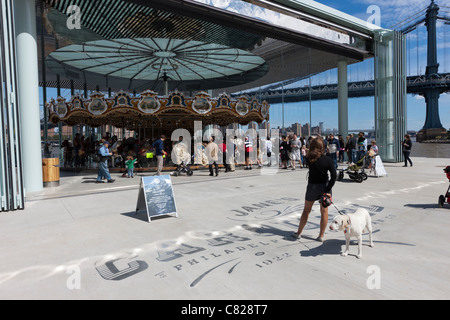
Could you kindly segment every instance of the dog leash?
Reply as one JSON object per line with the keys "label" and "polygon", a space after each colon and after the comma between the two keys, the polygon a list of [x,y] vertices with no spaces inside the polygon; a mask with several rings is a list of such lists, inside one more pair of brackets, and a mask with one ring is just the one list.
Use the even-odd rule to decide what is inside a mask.
{"label": "dog leash", "polygon": [[345,214],[341,212],[334,203],[333,201],[332,203],[333,205],[340,215],[344,215]]}

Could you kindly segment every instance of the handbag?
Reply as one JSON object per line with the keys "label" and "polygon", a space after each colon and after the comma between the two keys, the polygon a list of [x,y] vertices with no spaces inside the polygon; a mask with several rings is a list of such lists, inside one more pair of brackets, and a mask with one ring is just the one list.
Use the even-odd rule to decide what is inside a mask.
{"label": "handbag", "polygon": [[93,160],[93,162],[101,162],[101,158],[99,154],[94,154],[92,158]]}

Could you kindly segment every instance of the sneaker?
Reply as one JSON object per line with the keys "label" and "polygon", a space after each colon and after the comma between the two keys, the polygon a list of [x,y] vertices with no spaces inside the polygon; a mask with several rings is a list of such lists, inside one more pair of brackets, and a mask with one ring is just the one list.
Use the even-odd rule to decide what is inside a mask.
{"label": "sneaker", "polygon": [[116,180],[113,179],[111,179],[106,182],[111,183],[112,183]]}

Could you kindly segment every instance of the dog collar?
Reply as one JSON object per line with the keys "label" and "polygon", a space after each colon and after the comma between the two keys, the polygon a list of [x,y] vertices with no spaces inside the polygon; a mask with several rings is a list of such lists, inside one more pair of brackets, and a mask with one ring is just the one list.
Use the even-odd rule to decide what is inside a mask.
{"label": "dog collar", "polygon": [[345,235],[347,232],[349,232],[350,227],[351,223],[350,217],[348,217],[348,225],[344,230]]}

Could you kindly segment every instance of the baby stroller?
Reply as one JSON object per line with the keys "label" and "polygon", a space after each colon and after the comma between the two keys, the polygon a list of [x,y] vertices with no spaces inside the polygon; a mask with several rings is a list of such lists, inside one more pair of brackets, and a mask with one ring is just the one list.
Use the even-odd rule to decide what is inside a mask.
{"label": "baby stroller", "polygon": [[[446,201],[449,205],[450,203],[450,186],[449,186],[445,195],[440,195],[439,198],[438,203],[440,208],[442,208]],[[447,166],[444,170],[444,171],[446,174],[446,175],[450,182],[450,166]]]}
{"label": "baby stroller", "polygon": [[173,163],[177,166],[176,170],[171,174],[174,176],[178,176],[184,173],[188,176],[192,176],[193,172],[191,168],[190,169],[191,156],[187,151],[187,146],[183,143],[178,143],[174,145],[173,150],[173,160],[172,158]]}
{"label": "baby stroller", "polygon": [[191,169],[189,164],[185,164],[185,162],[183,161],[178,165],[177,166],[176,170],[171,174],[174,176],[178,176],[183,173],[184,173],[188,176],[192,176],[193,174],[193,170]]}
{"label": "baby stroller", "polygon": [[347,169],[342,169],[339,173],[337,178],[338,182],[342,180],[344,176],[344,172],[348,173],[349,178],[359,183],[363,181],[367,180],[368,176],[367,175],[364,171],[368,166],[370,162],[370,158],[369,160],[366,156],[364,156],[355,164],[350,165]]}

